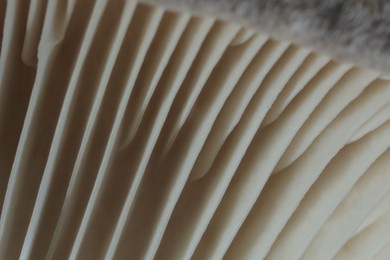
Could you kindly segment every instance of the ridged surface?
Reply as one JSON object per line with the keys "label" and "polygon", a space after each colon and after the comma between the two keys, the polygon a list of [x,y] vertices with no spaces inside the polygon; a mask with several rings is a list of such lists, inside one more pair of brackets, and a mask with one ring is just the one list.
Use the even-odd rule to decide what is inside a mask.
{"label": "ridged surface", "polygon": [[191,259],[365,259],[389,259],[390,250],[390,82],[379,77],[377,72],[334,61],[305,49],[214,19],[174,13],[124,0],[68,1],[51,0],[23,1],[0,1],[1,48],[0,65],[0,230],[0,259]]}

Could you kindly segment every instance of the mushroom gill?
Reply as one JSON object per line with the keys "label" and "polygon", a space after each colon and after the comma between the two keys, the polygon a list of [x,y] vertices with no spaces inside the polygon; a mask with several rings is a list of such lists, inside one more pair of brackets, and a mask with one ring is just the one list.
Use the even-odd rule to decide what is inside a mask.
{"label": "mushroom gill", "polygon": [[389,259],[390,250],[390,81],[382,77],[383,71],[337,60],[310,48],[282,40],[232,21],[223,21],[211,15],[198,16],[184,11],[170,11],[157,4],[149,5],[128,0],[67,0],[0,0],[1,51],[0,66],[0,259],[303,259]]}

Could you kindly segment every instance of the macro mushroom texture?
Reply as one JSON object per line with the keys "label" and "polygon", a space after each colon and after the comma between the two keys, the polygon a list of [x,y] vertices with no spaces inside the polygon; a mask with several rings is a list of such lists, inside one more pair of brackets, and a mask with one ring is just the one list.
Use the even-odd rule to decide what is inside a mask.
{"label": "macro mushroom texture", "polygon": [[[276,259],[390,259],[390,81],[386,79],[389,49],[372,49],[377,45],[350,36],[350,42],[337,40],[335,34],[319,29],[319,35],[294,25],[294,15],[285,20],[275,12],[271,25],[240,11],[240,7],[256,1],[227,1],[236,8],[218,9],[208,7],[205,0],[201,6],[191,5],[194,1],[154,1],[145,4],[127,0],[0,0],[1,55],[0,66],[0,259],[164,259]],[[388,18],[376,15],[377,27]],[[331,14],[322,11],[323,19],[327,20]],[[373,41],[378,44],[380,36],[374,34]],[[291,29],[303,37],[292,37]],[[295,3],[319,1],[278,1]],[[331,24],[340,29],[344,23]],[[375,33],[366,29],[365,36]],[[378,4],[382,1],[372,1],[370,5]]]}

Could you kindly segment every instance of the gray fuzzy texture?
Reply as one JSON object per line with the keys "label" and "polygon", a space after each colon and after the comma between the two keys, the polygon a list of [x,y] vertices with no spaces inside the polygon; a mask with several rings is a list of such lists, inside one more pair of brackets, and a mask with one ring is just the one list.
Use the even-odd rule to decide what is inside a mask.
{"label": "gray fuzzy texture", "polygon": [[353,63],[363,67],[369,67],[380,71],[386,75],[390,75],[390,0],[385,0],[142,0],[140,1],[174,10],[187,11],[199,15],[211,15],[220,19],[233,21],[267,34],[276,39],[285,40],[307,47],[320,53],[326,54],[335,59]]}

